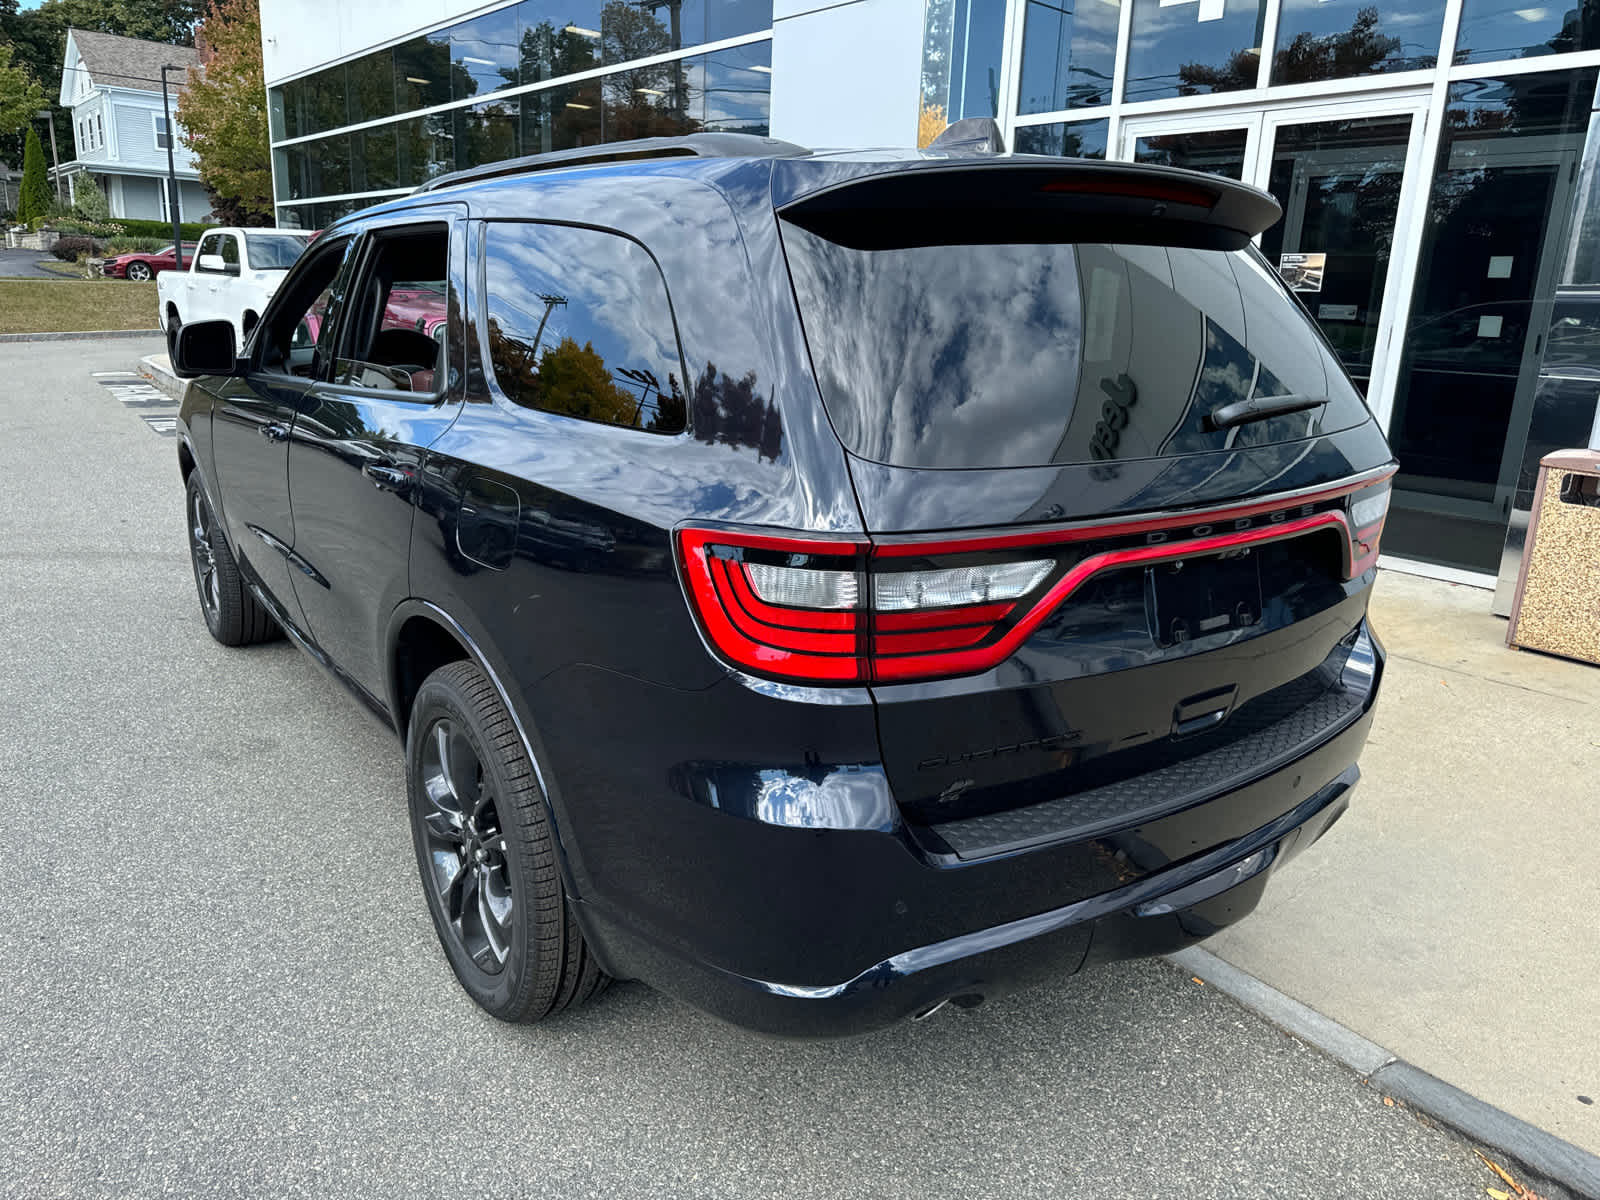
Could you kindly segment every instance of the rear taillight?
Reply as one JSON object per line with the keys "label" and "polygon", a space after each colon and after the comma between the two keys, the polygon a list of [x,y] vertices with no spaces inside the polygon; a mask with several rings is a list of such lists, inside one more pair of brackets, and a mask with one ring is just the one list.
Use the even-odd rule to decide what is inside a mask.
{"label": "rear taillight", "polygon": [[679,534],[683,571],[701,625],[718,651],[736,665],[759,674],[815,683],[865,683],[877,679],[921,678],[967,672],[975,654],[987,656],[1050,576],[1059,574],[1059,558],[1034,552],[1022,557],[965,554],[948,563],[933,563],[938,547],[918,548],[919,570],[903,559],[880,565],[867,542],[690,529]]}
{"label": "rear taillight", "polygon": [[1376,564],[1383,525],[1386,519],[1392,489],[1390,479],[1386,478],[1374,485],[1352,492],[1349,498],[1347,511],[1350,527],[1351,549],[1351,576],[1360,575]]}
{"label": "rear taillight", "polygon": [[678,534],[680,561],[692,609],[715,651],[735,666],[755,674],[793,682],[834,685],[903,682],[978,673],[1004,662],[1080,585],[1101,572],[1181,558],[1228,553],[1249,545],[1335,530],[1346,547],[1347,578],[1359,575],[1374,563],[1389,492],[1387,477],[1378,482],[1231,508],[1068,528],[942,538],[881,539],[684,528]]}

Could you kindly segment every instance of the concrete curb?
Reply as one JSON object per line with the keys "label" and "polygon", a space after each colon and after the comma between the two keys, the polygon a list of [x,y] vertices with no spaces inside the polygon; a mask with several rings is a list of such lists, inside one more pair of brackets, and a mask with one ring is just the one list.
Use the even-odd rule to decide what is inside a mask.
{"label": "concrete curb", "polygon": [[1197,945],[1168,956],[1172,963],[1216,988],[1359,1074],[1372,1086],[1520,1166],[1586,1200],[1600,1200],[1600,1157],[1543,1131],[1399,1059],[1396,1055],[1222,960]]}
{"label": "concrete curb", "polygon": [[146,330],[122,330],[0,334],[0,343],[41,341],[84,340],[115,338],[144,338],[161,336],[161,332],[157,327]]}
{"label": "concrete curb", "polygon": [[175,375],[171,368],[170,361],[166,353],[158,353],[142,357],[138,366],[138,374],[149,380],[154,386],[174,399],[181,402],[187,382]]}

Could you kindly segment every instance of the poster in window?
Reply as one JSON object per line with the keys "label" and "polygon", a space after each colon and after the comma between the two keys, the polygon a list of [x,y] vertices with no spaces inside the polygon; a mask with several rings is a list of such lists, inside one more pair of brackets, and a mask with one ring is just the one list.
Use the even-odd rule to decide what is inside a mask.
{"label": "poster in window", "polygon": [[1282,253],[1279,258],[1278,271],[1285,283],[1294,291],[1316,293],[1322,290],[1326,253]]}

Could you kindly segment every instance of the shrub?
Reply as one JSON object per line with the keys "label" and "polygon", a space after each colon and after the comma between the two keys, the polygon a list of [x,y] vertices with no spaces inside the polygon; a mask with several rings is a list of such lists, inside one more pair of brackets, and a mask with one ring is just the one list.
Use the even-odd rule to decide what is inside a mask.
{"label": "shrub", "polygon": [[108,221],[99,222],[70,218],[49,220],[48,227],[64,235],[86,236],[100,238],[115,236],[125,232],[123,226],[119,223]]}
{"label": "shrub", "polygon": [[104,245],[103,253],[108,256],[129,253],[153,253],[163,249],[171,244],[170,236],[165,238],[145,237],[136,237],[125,235],[110,238]]}
{"label": "shrub", "polygon": [[[131,219],[120,218],[115,221],[126,235],[137,237],[157,237],[165,239],[163,245],[171,243],[172,226],[170,221]],[[210,224],[185,222],[181,227],[183,241],[197,241]]]}
{"label": "shrub", "polygon": [[76,183],[74,190],[75,197],[74,214],[84,221],[96,223],[108,222],[110,218],[109,206],[105,194],[92,176],[85,174]]}
{"label": "shrub", "polygon": [[82,256],[94,253],[96,244],[92,238],[84,237],[60,237],[51,248],[51,253],[57,258],[65,262],[76,262]]}

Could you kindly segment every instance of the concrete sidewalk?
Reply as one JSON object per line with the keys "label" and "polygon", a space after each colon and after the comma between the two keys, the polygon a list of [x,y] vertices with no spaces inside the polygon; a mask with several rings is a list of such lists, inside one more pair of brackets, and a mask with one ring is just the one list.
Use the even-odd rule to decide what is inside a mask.
{"label": "concrete sidewalk", "polygon": [[1364,778],[1346,818],[1272,883],[1257,914],[1206,944],[1214,954],[1456,1086],[1590,1152],[1600,1153],[1600,800],[1600,668],[1506,648],[1505,622],[1490,615],[1486,591],[1383,571],[1376,588],[1372,623],[1391,654],[1374,728],[1362,763]]}

